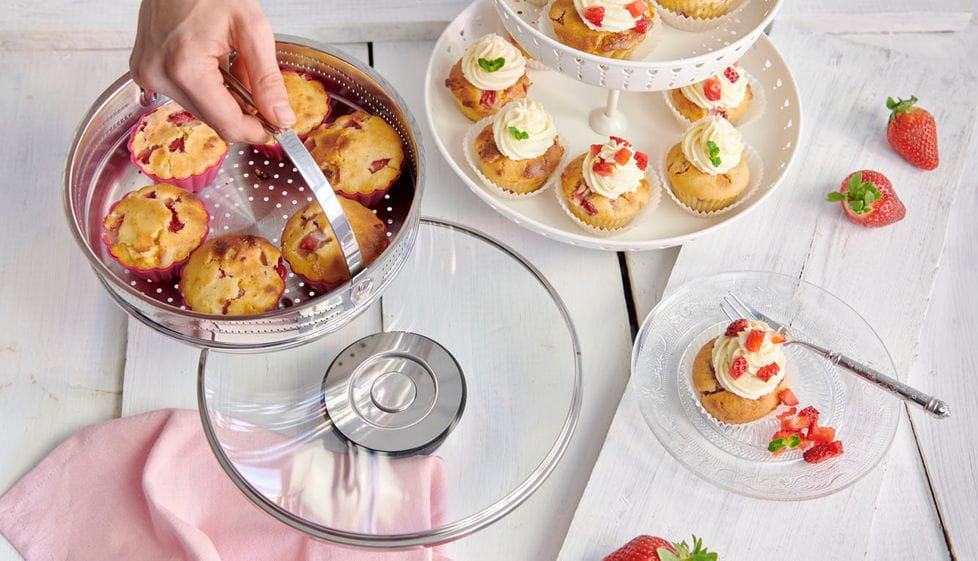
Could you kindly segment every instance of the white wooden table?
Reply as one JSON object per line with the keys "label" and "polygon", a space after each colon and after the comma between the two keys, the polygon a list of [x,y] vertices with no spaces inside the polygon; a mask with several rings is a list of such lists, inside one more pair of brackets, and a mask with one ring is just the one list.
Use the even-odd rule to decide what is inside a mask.
{"label": "white wooden table", "polygon": [[[0,155],[0,176],[4,182],[0,221],[0,417],[0,491],[5,490],[66,436],[89,423],[163,407],[194,407],[195,350],[169,341],[127,318],[102,291],[65,227],[60,200],[62,163],[74,129],[91,100],[126,68],[137,1],[107,10],[105,1],[15,2],[0,23],[0,121],[9,141]],[[964,167],[965,180],[951,214],[941,262],[917,347],[906,352],[912,383],[953,403],[956,415],[949,421],[933,424],[914,411],[902,425],[887,460],[870,477],[838,496],[808,504],[803,511],[814,518],[792,558],[817,558],[819,541],[843,542],[853,558],[977,559],[978,466],[968,409],[978,405],[978,388],[970,379],[978,368],[978,303],[974,280],[978,274],[978,233],[973,220],[978,204],[974,180],[978,173],[973,155]],[[587,496],[576,519],[575,514],[628,380],[632,334],[667,286],[680,249],[626,255],[580,250],[528,233],[495,214],[464,187],[429,143],[430,167],[424,213],[456,219],[497,236],[532,260],[550,279],[567,304],[583,343],[585,400],[579,429],[562,464],[534,497],[495,527],[451,545],[448,554],[459,560],[601,559],[608,543],[625,542],[631,535],[617,535],[600,514],[603,506]],[[463,0],[385,2],[377,9],[356,8],[372,2],[335,2],[328,18],[307,17],[323,11],[323,2],[295,0],[268,6],[276,30],[328,41],[376,41],[347,44],[347,50],[376,67],[397,87],[417,116],[423,114],[422,77],[436,33],[466,4]],[[967,59],[978,47],[976,24],[969,24],[975,0],[938,2],[833,0],[817,3],[788,2],[780,20],[824,31],[849,32],[852,39],[943,61],[955,56],[975,74],[975,63]],[[685,492],[663,486],[643,490],[630,501],[656,503],[657,517],[643,531],[674,537],[703,530],[695,524],[725,529],[710,536],[724,559],[774,558],[763,542],[733,538],[757,532],[757,518],[725,519],[724,514],[764,509],[734,495],[724,501],[722,513],[683,514]],[[658,481],[693,481],[699,493],[709,488],[660,451]],[[722,232],[689,246],[694,255],[722,245]],[[0,559],[19,559],[12,547],[0,539]],[[900,35],[876,33],[899,28]]]}

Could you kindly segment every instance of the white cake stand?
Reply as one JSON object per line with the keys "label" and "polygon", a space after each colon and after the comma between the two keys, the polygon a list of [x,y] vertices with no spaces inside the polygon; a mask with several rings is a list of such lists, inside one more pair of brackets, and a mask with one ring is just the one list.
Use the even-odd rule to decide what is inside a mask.
{"label": "white cake stand", "polygon": [[[610,237],[600,237],[580,228],[566,215],[550,191],[529,199],[507,200],[486,187],[465,160],[463,139],[474,124],[462,115],[443,81],[470,43],[487,33],[506,33],[502,18],[495,11],[501,0],[476,0],[449,25],[435,45],[427,71],[425,90],[426,113],[436,145],[459,177],[491,208],[527,229],[572,245],[612,251],[647,250],[678,246],[729,224],[759,205],[774,191],[789,167],[797,149],[801,131],[801,114],[797,89],[789,69],[771,42],[760,33],[752,45],[747,40],[722,47],[725,53],[732,45],[733,59],[713,53],[714,63],[708,72],[706,61],[694,57],[693,68],[702,62],[703,77],[737,59],[764,94],[766,108],[753,122],[740,127],[745,143],[755,149],[764,167],[762,182],[739,206],[722,215],[706,218],[690,215],[663,193],[661,205],[653,211],[640,214],[629,229]],[[569,76],[564,72],[530,70],[531,87],[527,96],[543,104],[554,117],[569,159],[586,150],[590,144],[607,140],[607,134],[596,132],[589,122],[589,112],[596,107],[607,107],[610,92],[575,74]],[[658,171],[666,152],[679,140],[684,128],[668,109],[661,92],[621,86],[612,104],[612,113],[623,116],[620,134],[649,155],[651,165]],[[760,26],[779,4],[777,0],[750,0],[746,7],[768,5],[772,11],[757,21]],[[666,51],[670,34],[696,35],[663,28],[659,50]],[[673,61],[678,75],[686,76],[686,66]],[[683,83],[695,82],[697,74],[690,73]],[[581,68],[593,68],[590,62],[581,62]],[[658,66],[654,61],[630,62]],[[529,10],[533,5],[519,2]],[[680,36],[675,41],[691,40]]]}

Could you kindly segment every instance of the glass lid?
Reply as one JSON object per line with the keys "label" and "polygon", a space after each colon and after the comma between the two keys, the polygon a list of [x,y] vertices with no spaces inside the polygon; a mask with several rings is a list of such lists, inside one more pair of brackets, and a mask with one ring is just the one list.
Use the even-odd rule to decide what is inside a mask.
{"label": "glass lid", "polygon": [[577,421],[581,397],[581,371],[578,341],[567,311],[550,285],[532,265],[497,241],[458,225],[423,219],[413,254],[377,303],[344,329],[299,348],[257,355],[202,351],[198,373],[198,399],[206,435],[219,461],[234,483],[256,504],[282,522],[318,538],[349,545],[380,548],[408,548],[449,542],[497,521],[529,497],[555,467],[569,441]]}

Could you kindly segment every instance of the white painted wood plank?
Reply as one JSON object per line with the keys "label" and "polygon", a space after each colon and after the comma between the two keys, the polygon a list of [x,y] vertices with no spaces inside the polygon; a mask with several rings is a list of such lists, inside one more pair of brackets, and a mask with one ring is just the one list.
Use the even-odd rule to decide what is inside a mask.
{"label": "white painted wood plank", "polygon": [[[974,77],[964,77],[953,63],[938,67],[882,51],[782,26],[775,28],[774,39],[794,68],[823,66],[828,59],[866,79],[866,86],[840,89],[810,73],[797,73],[809,126],[800,157],[785,187],[735,235],[723,232],[687,245],[681,253],[669,285],[673,288],[688,279],[725,270],[775,270],[807,279],[845,297],[879,330],[904,378],[915,356],[918,326],[923,318],[942,247],[948,211],[960,180],[975,113],[974,107],[959,103],[974,85]],[[743,498],[703,484],[669,457],[646,428],[630,389],[626,393],[561,554],[562,559],[597,558],[640,531],[679,537],[692,531],[708,537],[728,559],[765,558],[838,558],[856,553],[875,559],[868,536],[874,528],[902,529],[890,551],[913,551],[922,558],[948,557],[932,504],[928,505],[922,467],[915,460],[906,429],[887,459],[887,469],[875,471],[852,488],[826,499],[786,505]],[[911,169],[887,148],[883,133],[886,114],[880,104],[896,86],[911,89],[924,98],[942,126],[942,168],[928,175]],[[902,225],[873,233],[851,225],[820,199],[849,172],[861,166],[885,170],[910,210]],[[779,520],[784,535],[805,536],[805,543],[819,543],[819,548],[798,549],[791,540],[770,540],[765,532],[730,531],[734,528],[762,528],[765,520]],[[900,493],[888,511],[876,510],[881,484],[889,477]],[[855,288],[869,279],[887,289],[863,294]],[[898,83],[886,68],[902,67]]]}
{"label": "white painted wood plank", "polygon": [[[470,561],[509,559],[554,559],[614,412],[612,404],[618,402],[627,376],[630,338],[619,265],[615,254],[580,249],[554,242],[520,228],[487,207],[456,177],[431,141],[426,144],[429,159],[427,188],[423,208],[427,214],[459,221],[500,239],[528,258],[547,276],[567,305],[581,339],[584,374],[584,403],[577,432],[564,459],[550,478],[527,503],[490,528],[448,546],[448,555],[454,559]],[[374,65],[400,92],[417,119],[423,123],[423,77],[433,43],[427,42],[374,43]]]}
{"label": "white painted wood plank", "polygon": [[[25,52],[0,56],[0,74],[5,77],[0,93],[0,127],[7,131],[8,145],[0,153],[0,175],[4,182],[4,201],[0,208],[0,244],[4,256],[0,266],[0,408],[5,429],[0,432],[0,494],[6,490],[67,436],[84,426],[113,417],[118,410],[125,342],[126,315],[109,300],[67,229],[61,200],[63,167],[68,144],[81,117],[102,86],[119,75],[111,66],[126,61],[123,53],[65,53]],[[0,559],[19,559],[17,553],[0,537]],[[51,72],[51,68],[71,68],[71,72]]]}
{"label": "white painted wood plank", "polygon": [[973,0],[822,0],[817,2],[786,0],[778,16],[778,22],[802,25],[812,30],[833,33],[914,32],[935,32],[958,31],[967,27],[972,18],[975,7]]}

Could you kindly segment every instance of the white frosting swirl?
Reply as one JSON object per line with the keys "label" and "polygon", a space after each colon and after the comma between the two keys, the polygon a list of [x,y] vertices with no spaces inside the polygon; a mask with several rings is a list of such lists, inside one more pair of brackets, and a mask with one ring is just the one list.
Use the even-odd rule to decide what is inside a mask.
{"label": "white frosting swirl", "polygon": [[736,82],[731,82],[724,71],[712,77],[719,80],[720,88],[720,100],[711,100],[706,97],[705,90],[705,81],[682,87],[681,92],[683,96],[698,106],[705,109],[730,109],[738,107],[742,104],[747,92],[748,80],[747,76],[738,65],[733,65],[733,69],[739,76]]}
{"label": "white frosting swirl", "polygon": [[[475,87],[484,90],[505,90],[517,82],[525,74],[525,60],[522,54],[507,40],[496,34],[487,34],[479,39],[467,49],[461,61],[461,69],[465,78]],[[499,68],[493,71],[486,70],[479,63],[480,59],[491,63],[501,58],[503,62]]]}
{"label": "white frosting swirl", "polygon": [[[717,380],[723,388],[743,398],[755,400],[772,392],[784,378],[786,360],[782,347],[783,343],[774,343],[770,337],[775,333],[766,323],[755,321],[748,321],[748,327],[738,334],[730,337],[722,335],[716,339],[712,353],[712,362]],[[757,353],[748,351],[744,345],[751,330],[761,330],[765,332],[764,339]],[[745,357],[749,368],[735,380],[730,374],[730,366],[739,357]],[[759,369],[775,362],[780,368],[777,374],[765,381],[756,376]]]}
{"label": "white frosting swirl", "polygon": [[[619,142],[613,139],[609,139],[596,154],[588,152],[583,161],[582,171],[585,182],[592,191],[610,199],[615,199],[624,194],[636,191],[646,176],[645,172],[639,168],[635,160],[635,148]],[[594,171],[594,164],[598,162],[605,162],[611,164],[612,169],[610,174],[600,174]],[[624,148],[633,153],[624,165],[617,163],[615,157],[619,150]]]}
{"label": "white frosting swirl", "polygon": [[[744,148],[740,132],[724,118],[716,115],[708,115],[692,124],[683,135],[682,142],[682,149],[686,159],[702,172],[712,175],[723,174],[737,166],[740,162]],[[720,150],[715,156],[720,160],[715,163],[710,156],[710,141]]]}
{"label": "white frosting swirl", "polygon": [[[493,124],[493,133],[496,146],[503,155],[512,160],[522,160],[535,158],[544,154],[553,145],[557,132],[552,116],[546,112],[540,103],[526,98],[506,105],[498,114]],[[516,138],[524,133],[527,138]]]}
{"label": "white frosting swirl", "polygon": [[[587,27],[595,31],[606,32],[620,32],[634,28],[637,22],[645,12],[636,17],[625,7],[636,0],[573,0],[576,10]],[[604,8],[604,14],[600,25],[596,25],[585,17],[585,11],[589,8]]]}

